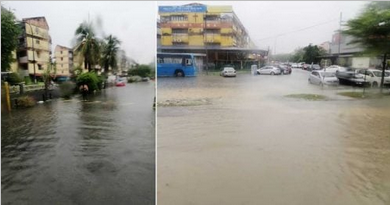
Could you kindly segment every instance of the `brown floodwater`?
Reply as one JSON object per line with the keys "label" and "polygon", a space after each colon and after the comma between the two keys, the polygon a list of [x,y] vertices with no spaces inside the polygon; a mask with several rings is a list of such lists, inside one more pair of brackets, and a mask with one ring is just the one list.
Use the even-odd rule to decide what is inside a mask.
{"label": "brown floodwater", "polygon": [[[308,72],[294,69],[292,76],[251,76],[247,74],[240,74],[235,78],[224,78],[217,76],[200,76],[193,78],[162,78],[158,80],[158,102],[170,100],[186,101],[208,99],[211,103],[194,106],[158,106],[157,175],[158,201],[159,205],[172,204],[282,204],[299,205],[312,204],[357,205],[361,204],[380,205],[390,204],[390,98],[357,100],[335,94],[340,91],[350,90],[361,91],[361,88],[343,87],[323,88],[307,83]],[[305,93],[321,94],[330,98],[325,101],[311,101],[285,98],[283,95]]]}

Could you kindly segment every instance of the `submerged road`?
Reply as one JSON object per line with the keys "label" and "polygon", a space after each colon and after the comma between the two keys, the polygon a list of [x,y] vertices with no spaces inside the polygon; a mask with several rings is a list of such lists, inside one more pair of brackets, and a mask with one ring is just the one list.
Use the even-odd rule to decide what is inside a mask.
{"label": "submerged road", "polygon": [[[180,204],[243,204],[302,205],[306,204],[329,205],[390,205],[390,98],[357,100],[336,95],[337,91],[360,89],[348,87],[324,88],[307,83],[309,72],[294,69],[292,75],[276,76],[251,76],[247,74],[238,74],[236,78],[223,78],[219,76],[200,76],[193,78],[163,78],[158,80],[158,99],[160,103],[168,102],[210,102],[202,104],[190,103],[185,106],[158,106],[158,166],[157,181],[159,205]],[[285,95],[301,93],[321,94],[330,98],[325,101],[310,101],[286,98]]]}

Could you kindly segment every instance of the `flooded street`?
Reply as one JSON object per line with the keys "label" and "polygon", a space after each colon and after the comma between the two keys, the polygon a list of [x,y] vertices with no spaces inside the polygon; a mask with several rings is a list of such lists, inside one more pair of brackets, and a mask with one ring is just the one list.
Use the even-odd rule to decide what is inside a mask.
{"label": "flooded street", "polygon": [[67,101],[59,99],[28,109],[15,110],[10,114],[2,113],[1,145],[2,157],[2,204],[148,204],[154,204],[155,200],[155,112],[152,108],[154,95],[154,81],[134,84],[128,84],[124,87],[115,87],[109,88],[90,98],[90,102],[80,102],[80,96]]}
{"label": "flooded street", "polygon": [[[158,152],[157,195],[159,204],[268,204],[279,205],[285,204],[300,205],[305,204],[364,205],[390,205],[390,98],[357,100],[337,95],[336,92],[347,90],[362,90],[358,88],[347,87],[325,88],[309,84],[307,80],[309,72],[294,69],[292,75],[276,76],[251,76],[247,74],[238,74],[236,78],[223,78],[219,76],[200,76],[192,78],[160,78],[158,84],[158,100],[161,105],[167,101],[202,102],[205,98],[208,103],[184,106],[158,106],[158,133],[157,146]],[[302,93],[327,95],[328,100],[320,101],[310,101],[286,98],[285,95]]]}

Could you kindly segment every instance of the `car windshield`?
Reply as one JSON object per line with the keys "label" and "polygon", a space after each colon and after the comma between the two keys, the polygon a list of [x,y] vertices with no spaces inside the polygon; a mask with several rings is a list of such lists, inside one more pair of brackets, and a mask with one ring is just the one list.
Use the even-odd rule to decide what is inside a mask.
{"label": "car windshield", "polygon": [[224,70],[227,71],[234,71],[234,68],[230,67],[225,67]]}
{"label": "car windshield", "polygon": [[[374,75],[377,77],[381,77],[382,76],[382,72],[380,71],[373,71]],[[385,77],[389,77],[390,76],[389,72],[385,72]]]}

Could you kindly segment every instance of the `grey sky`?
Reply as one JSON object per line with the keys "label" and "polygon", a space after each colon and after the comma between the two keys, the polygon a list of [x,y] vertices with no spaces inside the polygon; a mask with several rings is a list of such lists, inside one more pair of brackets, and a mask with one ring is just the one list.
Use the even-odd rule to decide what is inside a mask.
{"label": "grey sky", "polygon": [[[309,43],[318,44],[328,41],[331,41],[332,35],[339,27],[339,20],[340,12],[342,12],[343,20],[348,20],[357,16],[367,2],[337,1],[329,1],[325,2],[313,1],[276,1],[272,2],[268,1],[258,2],[253,1],[249,2],[237,1],[228,2],[224,1],[205,2],[203,1],[193,1],[195,2],[210,5],[232,5],[234,11],[249,33],[251,38],[259,48],[266,49],[269,45],[272,50],[276,46],[276,53],[286,53],[294,51],[295,48],[307,46]],[[156,3],[159,5],[179,5],[193,3],[189,2],[165,1]],[[305,30],[297,32],[291,32],[330,21],[331,22]],[[283,34],[288,32],[289,34],[274,38],[279,34]]]}
{"label": "grey sky", "polygon": [[53,49],[57,44],[70,47],[74,37],[74,33],[79,24],[88,19],[88,12],[91,20],[95,23],[100,18],[100,27],[98,25],[100,36],[111,34],[118,37],[122,42],[121,46],[126,52],[128,56],[140,63],[149,63],[153,61],[155,55],[156,45],[156,2],[97,2],[79,2],[73,1],[69,2],[39,1],[16,1],[12,2],[1,2],[8,9],[14,9],[15,16],[19,19],[30,17],[45,16],[50,28],[49,32],[52,38]]}

